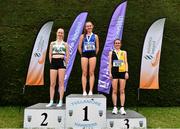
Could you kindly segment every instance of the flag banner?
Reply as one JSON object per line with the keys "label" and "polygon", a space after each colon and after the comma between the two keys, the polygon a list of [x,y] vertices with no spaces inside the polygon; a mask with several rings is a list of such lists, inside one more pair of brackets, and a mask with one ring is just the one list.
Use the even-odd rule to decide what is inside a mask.
{"label": "flag banner", "polygon": [[77,16],[70,29],[67,40],[68,45],[69,49],[70,56],[69,57],[69,61],[66,68],[65,78],[64,80],[65,90],[66,90],[69,78],[73,65],[75,59],[78,46],[80,36],[82,33],[86,19],[88,14],[87,12],[82,12],[84,13],[81,13]]}
{"label": "flag banner", "polygon": [[100,68],[98,84],[98,91],[101,92],[109,94],[111,86],[111,81],[109,77],[109,72],[108,65],[109,61],[108,55],[109,57],[109,53],[113,48],[114,40],[118,38],[121,39],[122,39],[123,30],[125,14],[126,11],[127,1],[125,1],[117,7],[112,16],[110,24],[108,30],[108,32],[105,44],[101,57]]}
{"label": "flag banner", "polygon": [[43,25],[38,34],[35,42],[31,57],[30,62],[26,79],[26,84],[24,85],[35,86],[40,85],[44,85],[44,67],[46,56],[47,49],[50,35],[53,24],[53,22],[51,21]]}
{"label": "flag banner", "polygon": [[165,18],[162,18],[153,23],[149,29],[146,35],[144,44],[143,49],[141,64],[140,81],[140,88],[143,89],[159,89],[159,66],[161,50],[163,34],[164,28]]}

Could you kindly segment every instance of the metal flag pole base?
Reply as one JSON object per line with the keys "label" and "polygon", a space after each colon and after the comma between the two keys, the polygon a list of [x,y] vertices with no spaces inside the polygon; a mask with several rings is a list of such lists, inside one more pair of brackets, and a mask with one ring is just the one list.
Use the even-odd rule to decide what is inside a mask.
{"label": "metal flag pole base", "polygon": [[26,86],[24,84],[23,89],[23,96],[25,93],[25,88]]}
{"label": "metal flag pole base", "polygon": [[136,111],[139,112],[139,107],[140,95],[140,88],[138,88],[137,91],[138,92],[137,95],[138,99],[137,97],[137,104]]}
{"label": "metal flag pole base", "polygon": [[22,89],[23,90],[21,98],[21,103],[19,107],[19,114],[21,110],[22,109],[22,105],[24,101],[23,102],[24,98],[24,97],[26,85],[24,85]]}

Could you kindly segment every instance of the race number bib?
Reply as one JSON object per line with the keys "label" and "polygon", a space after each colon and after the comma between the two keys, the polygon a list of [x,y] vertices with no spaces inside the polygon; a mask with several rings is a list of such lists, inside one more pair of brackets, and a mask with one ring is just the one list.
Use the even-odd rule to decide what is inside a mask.
{"label": "race number bib", "polygon": [[94,43],[86,42],[84,45],[84,51],[95,51],[95,44]]}
{"label": "race number bib", "polygon": [[123,61],[121,60],[114,60],[113,63],[113,67],[119,67],[123,65]]}

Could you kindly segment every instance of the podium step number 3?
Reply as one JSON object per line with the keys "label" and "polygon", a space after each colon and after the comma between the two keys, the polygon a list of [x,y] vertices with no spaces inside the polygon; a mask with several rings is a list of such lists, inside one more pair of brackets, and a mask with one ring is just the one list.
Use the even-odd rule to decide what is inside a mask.
{"label": "podium step number 3", "polygon": [[107,114],[107,129],[145,129],[147,128],[146,119],[144,116],[136,112],[131,110],[127,110],[126,112],[128,113],[124,116],[125,115],[112,115],[111,111],[108,111]]}

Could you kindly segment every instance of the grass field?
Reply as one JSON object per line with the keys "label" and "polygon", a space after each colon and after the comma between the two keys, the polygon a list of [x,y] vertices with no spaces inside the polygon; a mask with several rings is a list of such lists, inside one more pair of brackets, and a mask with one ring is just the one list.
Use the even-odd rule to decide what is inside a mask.
{"label": "grass field", "polygon": [[[180,128],[180,107],[163,107],[165,108],[159,107],[141,107],[140,109],[139,107],[139,112],[145,116],[147,118],[148,128]],[[19,107],[0,107],[0,128],[22,128],[23,124],[23,109],[20,110],[20,113],[19,111]],[[129,109],[134,109],[135,111],[135,108],[131,108]]]}

